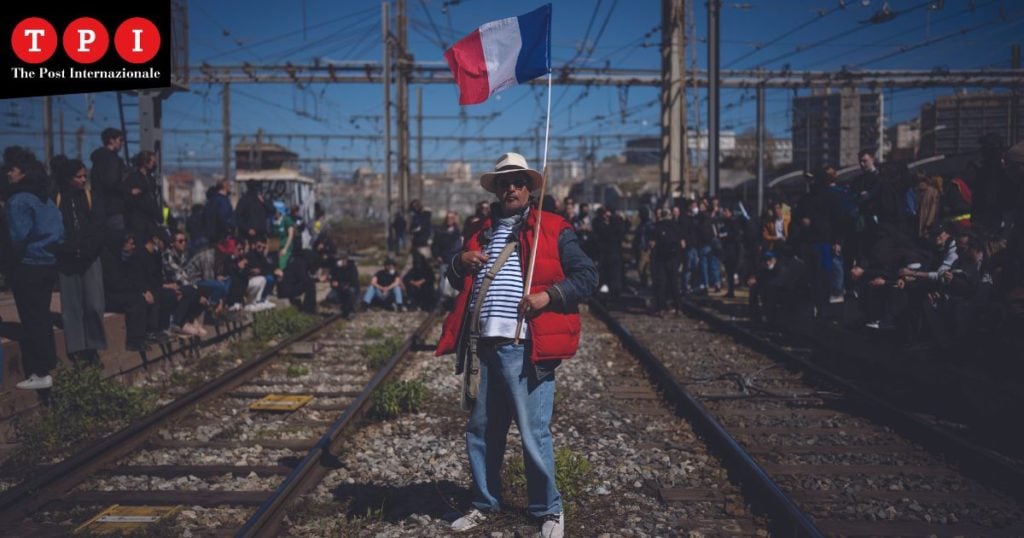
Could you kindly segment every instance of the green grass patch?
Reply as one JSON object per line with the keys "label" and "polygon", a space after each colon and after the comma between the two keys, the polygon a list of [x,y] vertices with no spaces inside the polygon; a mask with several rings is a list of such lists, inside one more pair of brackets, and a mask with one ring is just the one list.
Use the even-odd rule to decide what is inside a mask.
{"label": "green grass patch", "polygon": [[286,377],[299,377],[307,375],[309,373],[309,369],[305,366],[301,365],[293,365],[288,366],[286,370]]}
{"label": "green grass patch", "polygon": [[[555,451],[556,485],[563,500],[566,513],[570,513],[574,503],[591,483],[593,479],[591,465],[585,456],[575,453],[567,448],[562,448]],[[526,480],[524,462],[521,455],[517,455],[510,458],[506,463],[502,472],[502,479],[507,496],[519,497],[525,500]]]}
{"label": "green grass patch", "polygon": [[56,371],[54,375],[54,386],[49,407],[42,408],[37,412],[18,420],[16,424],[16,436],[21,444],[15,457],[17,461],[30,464],[35,464],[58,455],[85,441],[111,433],[152,411],[155,407],[158,395],[153,389],[130,387],[114,379],[104,379],[99,368],[68,367]]}
{"label": "green grass patch", "polygon": [[271,310],[256,316],[253,322],[252,331],[255,338],[264,342],[274,339],[282,339],[305,331],[313,327],[317,322],[316,316],[299,312],[293,307]]}
{"label": "green grass patch", "polygon": [[386,329],[379,327],[371,327],[366,329],[364,334],[364,338],[369,339],[379,339],[383,338],[386,334]]}
{"label": "green grass patch", "polygon": [[366,345],[362,349],[362,354],[366,361],[367,366],[372,370],[376,370],[382,367],[392,355],[400,349],[404,342],[402,338],[396,336],[392,336],[381,341]]}
{"label": "green grass patch", "polygon": [[373,394],[370,413],[373,418],[382,419],[391,419],[407,412],[416,412],[420,409],[427,394],[426,388],[420,381],[399,381],[382,384]]}

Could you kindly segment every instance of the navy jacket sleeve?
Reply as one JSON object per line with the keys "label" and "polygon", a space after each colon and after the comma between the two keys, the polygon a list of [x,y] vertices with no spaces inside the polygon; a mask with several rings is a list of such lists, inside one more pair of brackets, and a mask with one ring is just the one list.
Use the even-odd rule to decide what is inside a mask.
{"label": "navy jacket sleeve", "polygon": [[577,235],[572,229],[566,229],[561,232],[558,239],[559,254],[563,271],[566,276],[565,280],[555,284],[548,289],[552,305],[556,310],[566,310],[573,307],[590,296],[596,288],[598,283],[598,273],[593,261],[586,255],[581,246]]}

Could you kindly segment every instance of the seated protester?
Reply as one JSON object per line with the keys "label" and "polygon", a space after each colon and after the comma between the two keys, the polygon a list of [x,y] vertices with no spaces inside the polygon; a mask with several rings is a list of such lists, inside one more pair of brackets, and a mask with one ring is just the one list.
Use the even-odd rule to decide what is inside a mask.
{"label": "seated protester", "polygon": [[186,270],[188,242],[184,232],[178,231],[173,234],[171,244],[162,252],[164,279],[164,288],[174,292],[177,304],[171,315],[173,321],[169,323],[171,330],[185,335],[205,337],[207,332],[197,320],[207,302],[207,298],[201,295],[198,289],[190,280]]}
{"label": "seated protester", "polygon": [[410,304],[425,311],[433,310],[436,303],[436,294],[434,288],[435,276],[428,260],[419,251],[412,251],[412,258],[413,262],[410,270],[402,277],[402,283]]}
{"label": "seated protester", "polygon": [[342,254],[330,271],[329,277],[330,291],[327,296],[327,302],[340,305],[341,313],[346,317],[351,317],[359,291],[359,285],[358,270],[355,262],[347,252]]}
{"label": "seated protester", "polygon": [[947,348],[954,344],[969,345],[969,336],[981,326],[986,307],[990,303],[993,287],[993,281],[984,264],[985,258],[985,247],[976,236],[964,235],[957,239],[958,257],[949,270],[940,274],[941,290],[929,292],[923,313],[936,344],[942,348]]}
{"label": "seated protester", "polygon": [[277,280],[274,269],[273,263],[267,254],[267,244],[265,239],[259,239],[249,242],[250,247],[245,254],[248,264],[250,279],[254,277],[262,277],[264,281],[262,291],[260,294],[252,299],[253,303],[257,305],[259,310],[274,308],[275,304],[267,299],[273,290]]}
{"label": "seated protester", "polygon": [[[265,284],[265,279],[259,279],[255,282],[250,282],[250,277],[247,258],[243,255],[236,255],[230,259],[228,272],[228,292],[225,300],[229,311],[234,312],[242,310],[248,299],[258,292],[262,292],[262,288]],[[247,311],[253,311],[250,307]]]}
{"label": "seated protester", "polygon": [[170,301],[172,308],[176,301],[174,295],[164,296],[162,289],[164,282],[162,266],[162,242],[156,235],[144,234],[136,234],[136,244],[142,244],[142,248],[136,248],[129,262],[130,267],[143,278],[145,288],[154,298],[154,302],[146,306],[146,340],[155,343],[162,343],[168,339],[167,326],[161,325],[161,319],[160,315],[163,302]]}
{"label": "seated protester", "polygon": [[910,239],[909,234],[894,233],[884,236],[875,243],[868,252],[866,258],[850,269],[850,273],[856,293],[863,304],[863,309],[868,320],[865,326],[872,329],[895,329],[895,321],[905,309],[907,297],[902,290],[907,281],[899,274],[902,269],[919,268],[929,263],[931,256]]}
{"label": "seated protester", "polygon": [[762,254],[760,267],[755,275],[748,279],[749,295],[749,303],[756,319],[765,321],[770,324],[776,324],[783,321],[780,316],[791,309],[798,299],[798,290],[804,277],[804,267],[798,259],[778,257],[774,252],[769,250]]}
{"label": "seated protester", "polygon": [[390,259],[385,260],[384,268],[374,275],[363,297],[363,310],[367,309],[376,301],[380,301],[387,305],[389,304],[393,310],[397,311],[403,308],[403,295],[401,287],[401,283],[394,260]]}
{"label": "seated protester", "polygon": [[119,231],[109,246],[102,252],[101,259],[103,269],[106,310],[110,312],[119,312],[125,314],[126,336],[125,349],[129,351],[143,351],[146,347],[146,333],[147,307],[155,304],[156,299],[146,287],[145,275],[141,274],[134,270],[133,256],[136,249],[135,238],[129,233]]}
{"label": "seated protester", "polygon": [[223,248],[219,245],[208,245],[201,248],[189,259],[184,268],[190,282],[197,286],[202,296],[207,298],[207,305],[216,315],[224,312],[228,306],[225,302],[229,285],[229,278],[225,266],[228,255],[224,254],[224,250],[233,250],[233,246]]}
{"label": "seated protester", "polygon": [[310,251],[302,250],[296,250],[290,258],[288,264],[280,276],[280,283],[278,287],[278,297],[289,300],[291,304],[303,312],[316,314],[316,271],[315,266],[311,261],[313,256]]}

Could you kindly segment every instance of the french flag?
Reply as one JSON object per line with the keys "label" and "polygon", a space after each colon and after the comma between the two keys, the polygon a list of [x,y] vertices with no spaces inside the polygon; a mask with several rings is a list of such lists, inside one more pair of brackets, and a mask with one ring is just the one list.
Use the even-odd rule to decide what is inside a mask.
{"label": "french flag", "polygon": [[523,83],[550,72],[550,38],[551,4],[547,4],[529,13],[486,23],[454,44],[444,55],[460,91],[459,104],[465,105],[482,103],[491,95],[507,88]]}

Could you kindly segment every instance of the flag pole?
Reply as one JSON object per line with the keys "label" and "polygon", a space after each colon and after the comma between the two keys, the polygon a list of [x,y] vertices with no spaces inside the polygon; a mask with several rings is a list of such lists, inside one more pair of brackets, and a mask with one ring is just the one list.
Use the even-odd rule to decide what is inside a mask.
{"label": "flag pole", "polygon": [[[537,211],[533,233],[533,242],[530,253],[527,271],[524,279],[523,302],[528,297],[531,288],[539,240],[543,202],[549,173],[547,161],[550,129],[552,82],[552,73],[549,68],[548,75],[547,106],[542,168],[543,172],[539,195],[537,199]],[[526,308],[520,308],[517,317],[517,323],[514,342],[518,346]]]}

